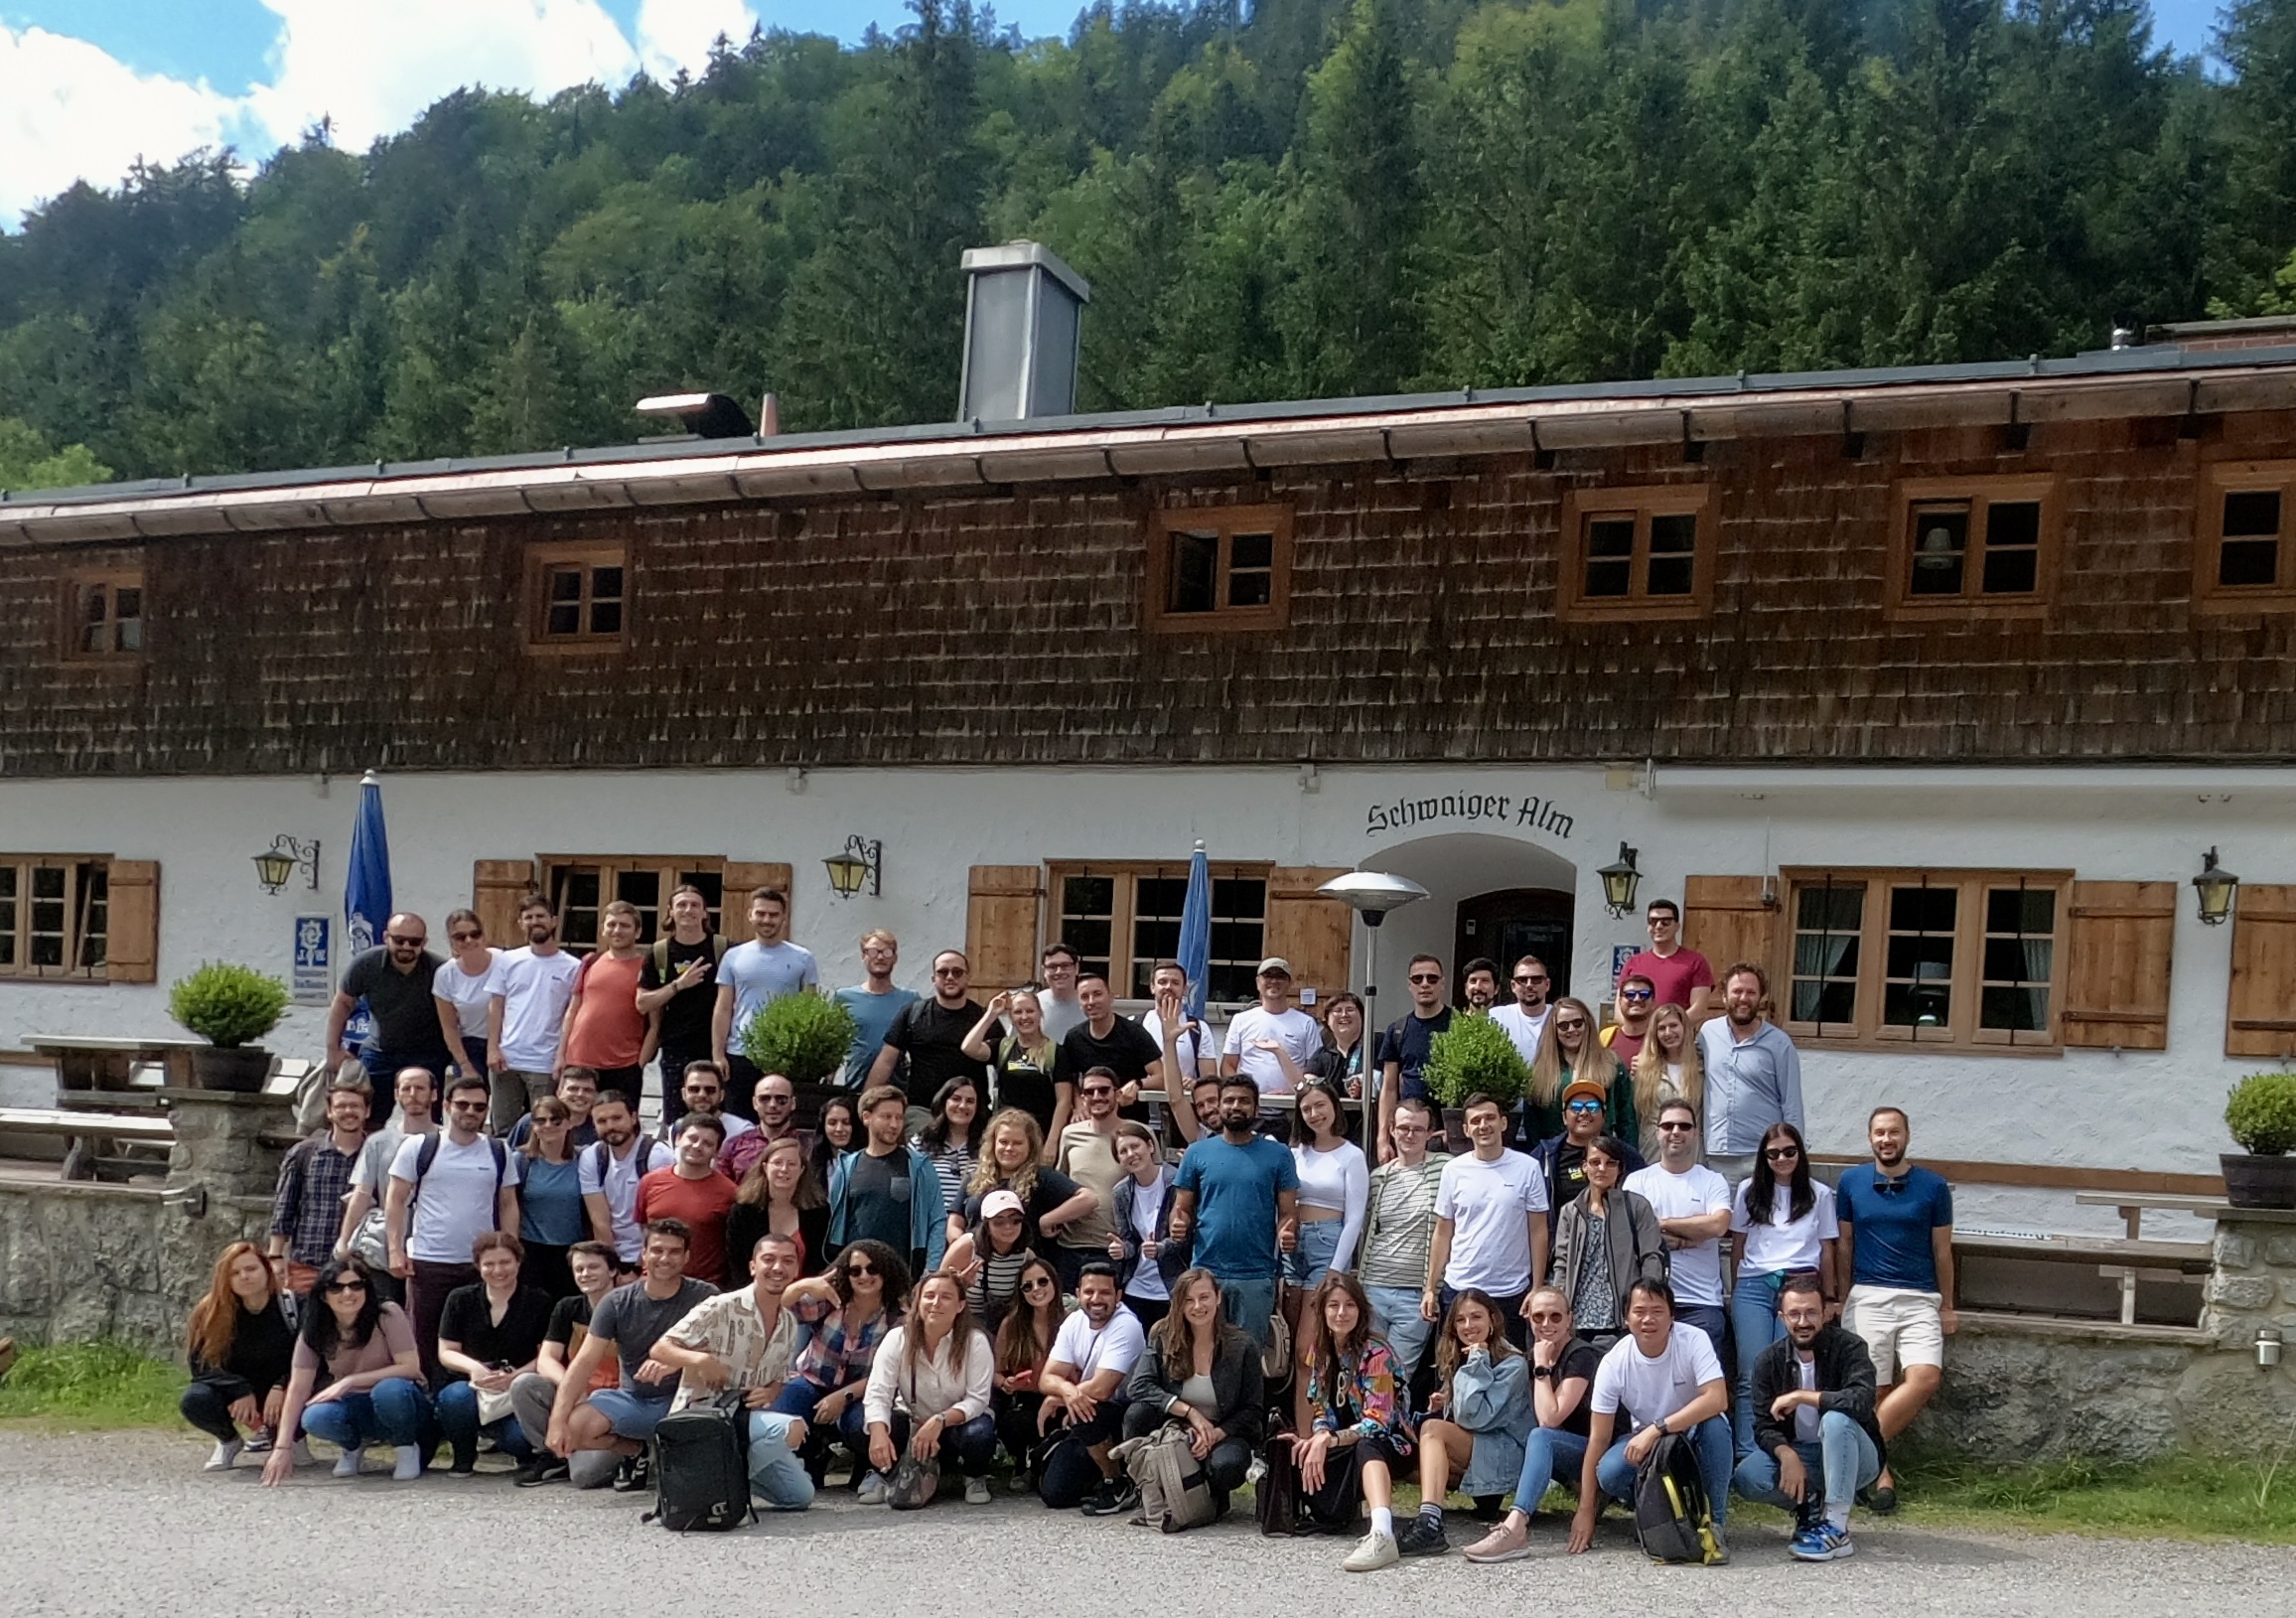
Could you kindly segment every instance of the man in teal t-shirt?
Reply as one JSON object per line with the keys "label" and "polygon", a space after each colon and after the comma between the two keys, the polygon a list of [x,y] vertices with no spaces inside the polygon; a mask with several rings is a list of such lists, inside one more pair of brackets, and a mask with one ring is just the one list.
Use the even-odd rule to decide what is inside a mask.
{"label": "man in teal t-shirt", "polygon": [[1224,1317],[1264,1345],[1276,1299],[1279,1253],[1296,1239],[1295,1210],[1298,1176],[1290,1149],[1257,1133],[1259,1091],[1254,1080],[1237,1074],[1223,1081],[1220,1088],[1221,1133],[1200,1139],[1186,1149],[1175,1181],[1171,1233],[1174,1241],[1184,1241],[1194,1232],[1193,1262],[1210,1269],[1221,1284]]}
{"label": "man in teal t-shirt", "polygon": [[836,989],[832,997],[854,1017],[857,1030],[840,1080],[846,1089],[862,1089],[895,1021],[906,1007],[921,998],[916,991],[896,986],[891,977],[898,959],[898,941],[891,932],[880,929],[865,934],[860,941],[860,953],[865,971],[865,982]]}

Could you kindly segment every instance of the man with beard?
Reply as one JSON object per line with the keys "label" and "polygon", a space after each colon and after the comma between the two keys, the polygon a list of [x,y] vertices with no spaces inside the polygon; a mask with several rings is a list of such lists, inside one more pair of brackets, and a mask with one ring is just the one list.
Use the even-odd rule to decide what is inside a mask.
{"label": "man with beard", "polygon": [[[1955,1331],[1951,1188],[1941,1175],[1909,1162],[1910,1122],[1902,1108],[1884,1104],[1869,1115],[1869,1141],[1874,1161],[1846,1170],[1836,1190],[1841,1249],[1851,1280],[1841,1325],[1864,1340],[1882,1393],[1876,1414],[1879,1435],[1887,1441],[1900,1435],[1934,1397],[1940,1383],[1944,1338]],[[1868,1503],[1885,1516],[1897,1507],[1894,1479],[1884,1463]]]}
{"label": "man with beard", "polygon": [[343,1042],[347,1021],[362,999],[373,1021],[373,1035],[359,1056],[371,1087],[368,1128],[380,1126],[385,1090],[398,1070],[412,1066],[443,1076],[462,1053],[448,1051],[433,995],[433,981],[442,957],[427,951],[427,925],[420,916],[404,913],[389,917],[381,944],[358,956],[346,969],[342,984],[329,1006],[321,1071],[333,1075],[347,1055]]}
{"label": "man with beard", "polygon": [[1725,1016],[1711,1018],[1699,1028],[1698,1037],[1705,1078],[1707,1164],[1736,1186],[1751,1175],[1756,1155],[1768,1130],[1781,1121],[1805,1129],[1798,1052],[1788,1034],[1766,1016],[1769,997],[1768,975],[1758,963],[1743,961],[1732,965],[1724,975]]}
{"label": "man with beard", "polygon": [[1490,1014],[1506,1030],[1526,1065],[1535,1061],[1539,1043],[1552,1009],[1548,999],[1552,978],[1545,964],[1535,956],[1525,956],[1514,964],[1509,980],[1516,1000],[1513,1005],[1498,1007]]}
{"label": "man with beard", "polygon": [[1183,1155],[1171,1197],[1170,1235],[1176,1243],[1195,1239],[1194,1260],[1220,1281],[1223,1316],[1264,1346],[1277,1297],[1278,1254],[1296,1244],[1297,1167],[1289,1148],[1258,1133],[1259,1086],[1251,1078],[1232,1074],[1220,1085],[1221,1131],[1193,1142]]}
{"label": "man with beard", "polygon": [[1854,1496],[1883,1472],[1887,1446],[1876,1420],[1874,1366],[1858,1336],[1828,1322],[1819,1283],[1812,1274],[1790,1276],[1779,1295],[1780,1318],[1788,1334],[1764,1350],[1753,1367],[1756,1447],[1738,1464],[1732,1486],[1741,1497],[1795,1513],[1798,1528],[1788,1548],[1794,1558],[1811,1561],[1842,1559],[1855,1553],[1848,1527]]}
{"label": "man with beard", "polygon": [[1497,963],[1486,957],[1478,957],[1468,961],[1463,968],[1463,990],[1468,1009],[1476,1014],[1489,1014],[1499,1001]]}
{"label": "man with beard", "polygon": [[[592,1106],[591,1116],[599,1141],[579,1154],[578,1181],[594,1240],[614,1248],[624,1273],[636,1271],[644,1249],[637,1205],[639,1182],[659,1163],[665,1163],[671,1155],[644,1133],[629,1098],[619,1091],[602,1092]],[[681,1243],[681,1267],[692,1244],[689,1232]]]}
{"label": "man with beard", "polygon": [[526,944],[503,953],[498,963],[499,985],[490,1010],[489,1065],[493,1078],[490,1125],[493,1133],[504,1134],[534,1102],[551,1093],[561,1064],[561,1034],[581,962],[559,947],[557,918],[551,904],[539,894],[528,894],[519,905],[518,925]]}

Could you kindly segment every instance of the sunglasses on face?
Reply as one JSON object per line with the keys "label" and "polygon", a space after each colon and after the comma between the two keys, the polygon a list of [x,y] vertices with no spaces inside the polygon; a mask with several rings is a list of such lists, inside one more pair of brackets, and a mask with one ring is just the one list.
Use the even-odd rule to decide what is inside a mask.
{"label": "sunglasses on face", "polygon": [[1795,1159],[1799,1154],[1798,1148],[1788,1145],[1764,1149],[1764,1156],[1767,1160],[1775,1162]]}
{"label": "sunglasses on face", "polygon": [[449,1103],[450,1109],[456,1111],[484,1111],[490,1103],[485,1101],[454,1101]]}
{"label": "sunglasses on face", "polygon": [[1411,974],[1408,980],[1414,984],[1436,984],[1442,981],[1440,974]]}
{"label": "sunglasses on face", "polygon": [[1511,979],[1512,983],[1518,985],[1530,985],[1548,982],[1548,978],[1542,975],[1519,975]]}
{"label": "sunglasses on face", "polygon": [[1569,1032],[1582,1031],[1586,1025],[1583,1019],[1562,1020],[1558,1019],[1555,1024],[1558,1031]]}
{"label": "sunglasses on face", "polygon": [[367,1289],[365,1281],[355,1278],[344,1278],[331,1281],[325,1285],[324,1290],[327,1294],[364,1293]]}
{"label": "sunglasses on face", "polygon": [[1529,1317],[1533,1324],[1559,1324],[1568,1318],[1564,1313],[1557,1311],[1534,1311]]}
{"label": "sunglasses on face", "polygon": [[966,975],[966,969],[961,967],[934,967],[932,974],[935,977],[956,977]]}
{"label": "sunglasses on face", "polygon": [[1630,1001],[1648,1001],[1653,998],[1652,992],[1648,990],[1630,990],[1621,992],[1619,998]]}
{"label": "sunglasses on face", "polygon": [[1688,1132],[1694,1127],[1690,1122],[1679,1120],[1660,1121],[1654,1126],[1661,1132]]}
{"label": "sunglasses on face", "polygon": [[415,948],[421,947],[427,942],[424,936],[415,936],[387,935],[387,942],[393,945]]}
{"label": "sunglasses on face", "polygon": [[1102,1086],[1084,1087],[1082,1093],[1085,1098],[1104,1098],[1114,1096],[1115,1092],[1113,1088]]}
{"label": "sunglasses on face", "polygon": [[1603,1108],[1603,1103],[1593,1100],[1583,1099],[1567,1103],[1567,1108],[1569,1112],[1582,1114],[1600,1112]]}
{"label": "sunglasses on face", "polygon": [[872,1264],[864,1262],[855,1262],[846,1265],[846,1273],[849,1278],[867,1275],[873,1275],[878,1273]]}
{"label": "sunglasses on face", "polygon": [[760,1098],[760,1105],[766,1105],[785,1106],[793,1104],[793,1097],[770,1094]]}
{"label": "sunglasses on face", "polygon": [[455,943],[476,942],[483,938],[483,933],[476,931],[462,931],[450,933],[450,941]]}
{"label": "sunglasses on face", "polygon": [[1024,1292],[1036,1292],[1042,1290],[1049,1291],[1055,1289],[1055,1281],[1049,1277],[1039,1276],[1025,1282],[1022,1288]]}

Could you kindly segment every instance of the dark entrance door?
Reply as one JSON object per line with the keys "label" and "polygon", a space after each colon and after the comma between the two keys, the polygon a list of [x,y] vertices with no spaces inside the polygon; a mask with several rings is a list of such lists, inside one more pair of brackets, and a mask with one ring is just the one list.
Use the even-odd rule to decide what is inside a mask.
{"label": "dark entrance door", "polygon": [[1462,901],[1457,908],[1454,960],[1454,1004],[1464,1004],[1462,965],[1469,959],[1486,956],[1499,964],[1502,1005],[1513,999],[1508,979],[1513,961],[1528,954],[1545,961],[1552,981],[1548,997],[1557,999],[1569,992],[1574,905],[1573,895],[1557,890],[1515,889],[1490,892]]}

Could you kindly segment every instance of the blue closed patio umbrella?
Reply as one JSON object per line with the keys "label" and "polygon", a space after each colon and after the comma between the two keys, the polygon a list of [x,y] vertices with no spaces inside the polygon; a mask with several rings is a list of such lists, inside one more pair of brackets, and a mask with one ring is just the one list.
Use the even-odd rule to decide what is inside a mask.
{"label": "blue closed patio umbrella", "polygon": [[[348,953],[352,958],[380,943],[393,905],[379,776],[371,770],[362,775],[360,801],[354,827],[348,865],[345,906]],[[372,1016],[362,998],[346,1023],[345,1042],[350,1048],[364,1052],[372,1037]]]}
{"label": "blue closed patio umbrella", "polygon": [[1177,956],[1191,983],[1185,1008],[1188,1017],[1201,1020],[1205,1012],[1208,993],[1210,938],[1210,883],[1208,859],[1204,841],[1197,840],[1191,860],[1189,880],[1184,902]]}

